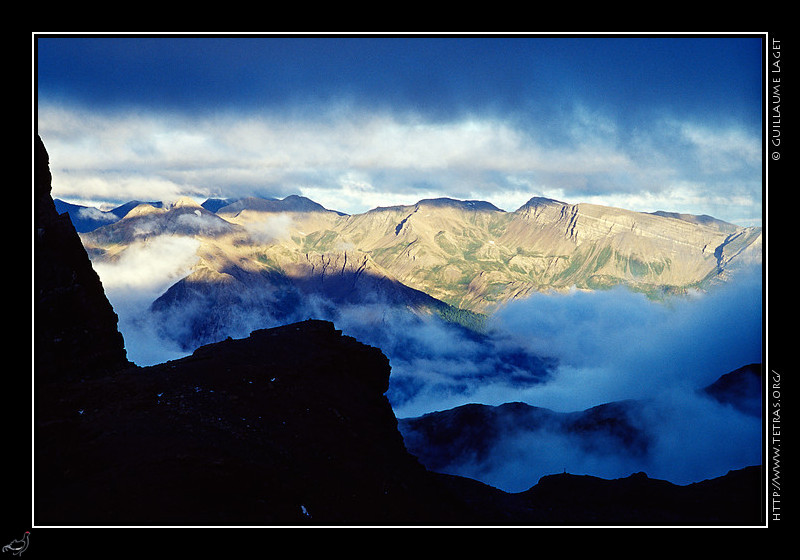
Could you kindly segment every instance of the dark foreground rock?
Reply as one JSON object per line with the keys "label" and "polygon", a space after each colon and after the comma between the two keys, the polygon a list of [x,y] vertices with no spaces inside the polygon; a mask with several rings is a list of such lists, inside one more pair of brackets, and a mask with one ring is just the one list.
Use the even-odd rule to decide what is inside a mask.
{"label": "dark foreground rock", "polygon": [[[74,244],[74,231],[49,209],[49,173],[37,173],[37,230],[43,243],[37,244],[35,309],[33,522],[37,526],[190,526],[417,525],[698,524],[760,524],[759,468],[750,469],[686,488],[638,476],[617,481],[564,477],[545,480],[528,492],[510,494],[471,480],[429,472],[407,451],[386,395],[391,367],[382,352],[342,334],[331,323],[311,320],[201,347],[187,358],[141,369],[126,360],[111,305],[97,294],[99,283],[88,259]],[[46,168],[46,151],[37,144],[37,164],[37,170]]]}
{"label": "dark foreground rock", "polygon": [[391,407],[383,394],[388,385],[389,362],[381,352],[340,334],[329,322],[311,321],[253,333],[248,339],[225,341],[198,349],[192,356],[157,366],[121,372],[76,384],[51,382],[39,396],[37,418],[36,521],[43,524],[136,525],[242,525],[462,523],[481,521],[453,496],[436,485],[435,480],[405,449]]}

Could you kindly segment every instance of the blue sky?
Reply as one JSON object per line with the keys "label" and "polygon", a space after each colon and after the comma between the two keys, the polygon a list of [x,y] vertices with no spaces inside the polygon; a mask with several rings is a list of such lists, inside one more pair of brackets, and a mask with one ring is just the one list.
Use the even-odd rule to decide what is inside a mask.
{"label": "blue sky", "polygon": [[762,40],[760,36],[616,37],[499,37],[495,36],[393,37],[83,37],[66,35],[58,38],[34,37],[37,128],[50,154],[54,197],[81,203],[119,203],[131,200],[170,200],[186,195],[196,198],[303,194],[333,209],[351,213],[438,196],[485,200],[512,211],[533,196],[547,196],[569,202],[591,202],[645,211],[666,210],[710,215],[744,225],[760,225],[762,210]]}

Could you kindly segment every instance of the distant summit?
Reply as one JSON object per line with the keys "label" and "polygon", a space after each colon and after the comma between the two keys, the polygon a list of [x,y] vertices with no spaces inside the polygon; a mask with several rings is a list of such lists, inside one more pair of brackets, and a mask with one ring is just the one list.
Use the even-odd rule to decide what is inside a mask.
{"label": "distant summit", "polygon": [[209,198],[200,205],[207,210],[211,212],[217,212],[219,209],[235,202],[240,199],[234,198]]}
{"label": "distant summit", "polygon": [[140,204],[131,209],[124,217],[109,224],[83,233],[83,240],[91,245],[125,244],[150,237],[163,235],[203,236],[212,237],[237,231],[240,227],[225,220],[204,208],[191,198],[181,198],[171,203],[157,207],[146,204]]}
{"label": "distant summit", "polygon": [[184,208],[202,208],[202,205],[196,201],[192,198],[187,196],[183,196],[173,201],[169,205],[169,209]]}
{"label": "distant summit", "polygon": [[566,203],[557,200],[544,197],[533,197],[518,209],[518,211],[523,209],[549,205],[566,205]]}
{"label": "distant summit", "polygon": [[111,210],[104,210],[94,207],[71,203],[58,199],[53,199],[58,214],[68,214],[78,233],[89,233],[99,228],[116,222],[128,216],[131,211],[144,205],[157,209],[180,208],[199,208],[210,213],[230,216],[246,210],[250,211],[278,213],[299,213],[328,212],[344,217],[345,213],[328,209],[309,198],[297,195],[290,195],[282,199],[274,199],[258,197],[230,198],[210,198],[200,203],[189,197],[182,197],[174,201],[130,201]]}
{"label": "distant summit", "polygon": [[257,197],[247,197],[233,200],[228,204],[221,205],[213,202],[210,207],[217,207],[216,212],[221,215],[235,214],[244,210],[258,211],[263,212],[335,212],[340,215],[345,215],[345,214],[327,209],[320,204],[308,198],[297,195],[290,195],[282,199],[272,199]]}

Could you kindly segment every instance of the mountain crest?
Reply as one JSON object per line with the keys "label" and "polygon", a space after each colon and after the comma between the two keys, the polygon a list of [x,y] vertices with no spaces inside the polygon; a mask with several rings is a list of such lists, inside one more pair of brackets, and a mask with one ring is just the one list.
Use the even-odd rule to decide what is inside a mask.
{"label": "mountain crest", "polygon": [[289,213],[296,212],[333,212],[340,215],[345,215],[339,212],[329,210],[320,204],[306,197],[298,195],[290,195],[282,199],[273,199],[258,197],[246,197],[235,200],[225,205],[219,207],[216,212],[221,215],[234,215],[244,211],[274,212],[277,213],[285,212]]}
{"label": "mountain crest", "polygon": [[420,200],[415,206],[418,208],[452,208],[465,211],[479,211],[504,212],[492,203],[480,200],[461,200],[444,197],[441,198],[427,199]]}
{"label": "mountain crest", "polygon": [[528,208],[534,208],[539,206],[560,205],[566,205],[566,203],[557,200],[544,197],[539,197],[537,196],[530,199],[517,210],[521,211]]}
{"label": "mountain crest", "polygon": [[187,208],[202,208],[201,204],[197,202],[192,198],[187,196],[183,196],[172,202],[169,206],[170,209]]}
{"label": "mountain crest", "polygon": [[538,195],[514,212],[505,212],[487,201],[426,198],[413,205],[374,208],[368,212],[348,216],[328,209],[304,196],[292,195],[280,200],[255,197],[241,198],[210,211],[191,199],[183,198],[162,211],[149,204],[137,206],[123,221],[101,227],[83,238],[101,253],[105,245],[167,232],[201,236],[208,247],[219,246],[226,234],[248,232],[250,252],[240,255],[242,241],[226,250],[240,263],[249,262],[253,270],[267,267],[271,273],[290,270],[309,253],[322,254],[332,263],[342,251],[365,253],[389,277],[408,287],[470,312],[487,313],[506,302],[541,290],[594,289],[623,285],[656,297],[707,286],[727,279],[734,270],[761,261],[761,228],[743,228],[705,217],[661,213],[646,213],[588,203],[570,204]]}
{"label": "mountain crest", "polygon": [[125,215],[122,219],[129,219],[156,214],[162,214],[166,212],[168,208],[154,206],[148,203],[140,203],[137,205],[132,207]]}

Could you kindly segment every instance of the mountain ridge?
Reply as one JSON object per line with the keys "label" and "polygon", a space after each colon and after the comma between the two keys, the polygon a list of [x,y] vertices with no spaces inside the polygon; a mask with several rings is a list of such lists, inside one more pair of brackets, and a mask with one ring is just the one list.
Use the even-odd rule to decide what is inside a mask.
{"label": "mountain ridge", "polygon": [[[525,454],[546,456],[552,448],[570,448],[570,453],[564,453],[564,470],[569,471],[570,467],[583,468],[583,464],[578,458],[590,457],[588,464],[621,463],[626,465],[647,464],[648,456],[658,447],[661,427],[653,424],[653,418],[658,417],[663,425],[671,421],[670,414],[680,414],[673,399],[665,410],[670,411],[662,415],[656,412],[660,405],[655,397],[606,402],[583,410],[560,412],[522,402],[509,402],[498,405],[472,403],[441,411],[430,412],[419,416],[398,419],[398,425],[408,449],[430,470],[475,478],[493,486],[503,487],[494,477],[491,466],[497,453],[523,456],[521,448],[512,453],[516,441],[525,441]],[[694,390],[699,402],[705,397],[718,404],[754,418],[762,417],[762,364],[750,364],[720,376],[714,383]],[[518,481],[523,473],[517,473],[512,484],[523,484],[527,490],[537,484],[536,476],[527,483]],[[697,438],[700,432],[681,436]],[[542,464],[551,464],[541,459]]]}
{"label": "mountain ridge", "polygon": [[[228,208],[228,214],[252,204],[266,211],[280,212],[292,207],[301,210],[313,209],[321,211],[332,212],[344,217],[359,214],[350,214],[334,209],[329,209],[309,198],[298,194],[291,194],[282,199],[257,196],[248,196],[228,198],[208,198],[198,204],[210,211],[216,213],[223,208]],[[479,209],[507,213],[515,213],[530,207],[551,204],[563,205],[586,204],[592,203],[569,203],[542,196],[532,196],[529,200],[514,210],[505,210],[498,207],[490,201],[478,199],[460,199],[449,197],[444,197],[421,199],[415,203],[374,207],[361,213],[413,208],[420,205],[439,206],[451,206],[469,209]],[[60,213],[67,212],[74,221],[76,212],[83,210],[95,210],[99,212],[110,213],[123,217],[130,208],[140,204],[148,204],[158,207],[171,204],[171,201],[129,201],[119,205],[111,210],[101,210],[93,206],[82,205],[55,198],[54,201]],[[725,229],[735,229],[745,227],[705,214],[694,214],[663,210],[649,212],[628,210],[632,212],[671,218],[693,223]],[[613,206],[593,205],[614,208]]]}
{"label": "mountain ridge", "polygon": [[[332,254],[354,249],[369,256],[371,261],[402,284],[426,293],[450,305],[475,312],[490,313],[504,303],[537,291],[572,289],[602,289],[622,284],[655,297],[707,287],[725,279],[744,261],[761,262],[761,227],[738,227],[715,219],[662,212],[646,213],[584,203],[572,204],[534,196],[514,212],[506,212],[487,202],[443,198],[422,200],[415,205],[379,207],[361,214],[348,215],[325,208],[307,198],[291,196],[280,201],[255,198],[240,199],[206,213],[234,226],[241,226],[251,233],[250,239],[236,241],[264,248],[260,253],[271,253],[270,260],[280,267],[287,257],[296,262],[301,254]],[[101,250],[112,239],[132,239],[130,235],[110,235],[104,240],[101,232],[119,230],[128,223],[124,219],[81,234],[87,246]],[[220,231],[205,232],[210,238],[229,231],[220,223]],[[254,237],[260,227],[273,237]],[[185,230],[186,236],[202,233]]]}

